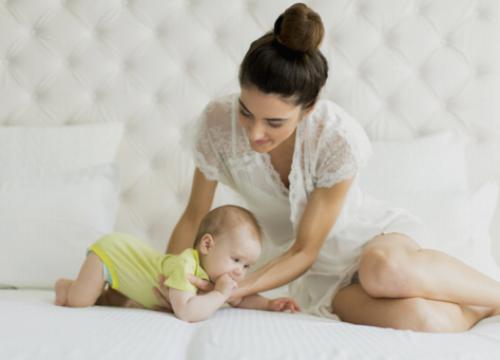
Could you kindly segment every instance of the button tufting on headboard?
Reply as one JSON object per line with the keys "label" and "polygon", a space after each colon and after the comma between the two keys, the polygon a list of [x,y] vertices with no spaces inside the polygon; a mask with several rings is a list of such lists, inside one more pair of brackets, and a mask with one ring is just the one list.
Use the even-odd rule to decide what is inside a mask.
{"label": "button tufting on headboard", "polygon": [[[117,226],[119,230],[148,234],[159,244],[164,244],[187,200],[193,166],[188,154],[178,151],[183,128],[193,120],[212,97],[238,91],[238,66],[251,41],[272,28],[275,17],[291,2],[262,0],[228,1],[171,0],[167,1],[111,0],[90,3],[86,0],[32,1],[6,0],[0,3],[0,125],[55,125],[119,120],[127,123],[125,136],[119,155],[123,191],[122,202]],[[316,0],[306,2],[321,13],[327,31],[321,48],[329,61],[331,73],[323,94],[337,102],[358,119],[372,139],[408,139],[443,128],[454,128],[468,133],[475,139],[500,139],[500,2],[495,0],[394,0],[374,1]],[[176,176],[175,183],[166,178]]]}

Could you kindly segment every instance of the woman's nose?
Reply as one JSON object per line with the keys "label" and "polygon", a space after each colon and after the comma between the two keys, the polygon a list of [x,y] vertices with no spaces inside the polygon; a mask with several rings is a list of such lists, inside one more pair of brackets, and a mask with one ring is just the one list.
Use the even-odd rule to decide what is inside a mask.
{"label": "woman's nose", "polygon": [[257,122],[255,122],[255,124],[251,127],[249,129],[249,136],[252,141],[258,140],[262,139],[265,131],[264,128],[265,127],[261,125]]}

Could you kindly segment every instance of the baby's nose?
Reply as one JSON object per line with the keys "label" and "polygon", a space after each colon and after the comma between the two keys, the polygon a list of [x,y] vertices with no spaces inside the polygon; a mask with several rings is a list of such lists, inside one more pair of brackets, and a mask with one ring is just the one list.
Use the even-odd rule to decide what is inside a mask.
{"label": "baby's nose", "polygon": [[239,277],[240,276],[243,274],[243,270],[241,268],[237,267],[237,269],[236,267],[233,273],[237,276]]}

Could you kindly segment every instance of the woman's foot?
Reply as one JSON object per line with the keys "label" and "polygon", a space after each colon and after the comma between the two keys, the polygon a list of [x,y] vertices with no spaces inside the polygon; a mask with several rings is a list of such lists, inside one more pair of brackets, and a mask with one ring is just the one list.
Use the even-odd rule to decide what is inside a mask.
{"label": "woman's foot", "polygon": [[56,281],[55,286],[56,299],[55,300],[55,305],[63,306],[66,305],[68,291],[73,281],[68,279],[60,279]]}

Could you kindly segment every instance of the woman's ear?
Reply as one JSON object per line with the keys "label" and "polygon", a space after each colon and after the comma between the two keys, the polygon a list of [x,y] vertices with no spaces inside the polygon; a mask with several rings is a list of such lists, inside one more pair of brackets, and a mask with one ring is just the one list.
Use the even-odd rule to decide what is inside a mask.
{"label": "woman's ear", "polygon": [[313,111],[316,104],[316,102],[315,102],[305,107],[307,108],[302,109],[301,118],[302,121],[305,118]]}
{"label": "woman's ear", "polygon": [[206,255],[214,248],[215,244],[215,242],[213,236],[207,233],[202,236],[200,240],[199,251],[200,249],[201,254]]}

